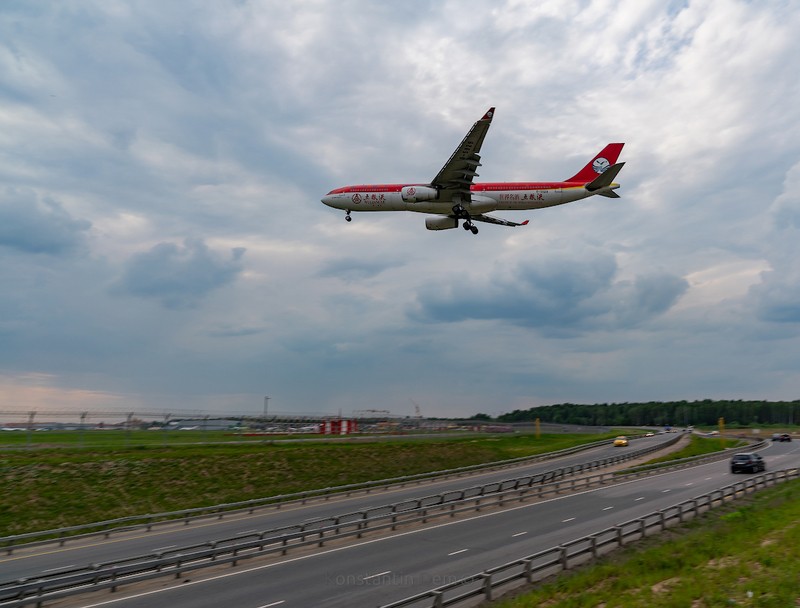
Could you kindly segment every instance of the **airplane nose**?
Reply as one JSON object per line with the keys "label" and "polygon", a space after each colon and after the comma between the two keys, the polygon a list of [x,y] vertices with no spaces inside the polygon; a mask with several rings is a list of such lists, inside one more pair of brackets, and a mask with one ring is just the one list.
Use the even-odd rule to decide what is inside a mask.
{"label": "airplane nose", "polygon": [[321,198],[321,202],[327,206],[336,208],[335,202],[336,198],[335,196],[328,194]]}

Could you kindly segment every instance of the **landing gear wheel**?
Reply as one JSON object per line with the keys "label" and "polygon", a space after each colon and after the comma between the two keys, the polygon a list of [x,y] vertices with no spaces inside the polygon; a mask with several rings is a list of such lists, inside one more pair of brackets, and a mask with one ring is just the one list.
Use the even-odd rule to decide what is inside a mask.
{"label": "landing gear wheel", "polygon": [[350,215],[351,212],[348,210],[346,213],[345,220],[348,222],[352,221],[352,219]]}
{"label": "landing gear wheel", "polygon": [[466,221],[463,224],[463,229],[467,231],[471,230],[471,226],[470,222]]}
{"label": "landing gear wheel", "polygon": [[470,227],[470,232],[471,230],[472,234],[477,235],[479,231],[477,227],[473,225],[473,226]]}

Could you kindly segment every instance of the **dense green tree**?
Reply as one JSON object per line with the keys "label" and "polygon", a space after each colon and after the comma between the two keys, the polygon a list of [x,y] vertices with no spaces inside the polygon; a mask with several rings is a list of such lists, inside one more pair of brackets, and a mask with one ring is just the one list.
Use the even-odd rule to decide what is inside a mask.
{"label": "dense green tree", "polygon": [[[727,426],[742,426],[782,424],[800,424],[800,400],[773,402],[768,401],[716,400],[705,399],[691,402],[686,401],[666,402],[582,404],[567,403],[533,407],[527,410],[515,410],[497,417],[497,421],[508,422],[534,421],[537,417],[543,422],[567,424],[614,426],[659,426],[716,425],[721,417],[725,419]],[[486,415],[479,414],[472,418]]]}

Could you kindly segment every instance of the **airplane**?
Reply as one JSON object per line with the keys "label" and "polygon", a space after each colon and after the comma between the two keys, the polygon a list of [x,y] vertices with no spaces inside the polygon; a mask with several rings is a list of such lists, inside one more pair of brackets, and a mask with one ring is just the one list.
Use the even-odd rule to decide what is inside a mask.
{"label": "airplane", "polygon": [[518,223],[486,214],[499,210],[523,210],[538,209],[572,202],[596,195],[612,198],[621,198],[615,191],[620,185],[613,182],[625,163],[616,163],[624,143],[609,143],[577,173],[565,181],[473,183],[477,167],[481,166],[479,153],[495,112],[493,106],[475,123],[440,171],[430,183],[357,185],[336,188],[321,198],[321,202],[330,207],[346,211],[345,220],[351,221],[351,212],[408,211],[438,215],[424,219],[428,230],[446,230],[458,227],[460,220],[465,230],[478,234],[474,221],[512,227],[527,225],[528,220]]}

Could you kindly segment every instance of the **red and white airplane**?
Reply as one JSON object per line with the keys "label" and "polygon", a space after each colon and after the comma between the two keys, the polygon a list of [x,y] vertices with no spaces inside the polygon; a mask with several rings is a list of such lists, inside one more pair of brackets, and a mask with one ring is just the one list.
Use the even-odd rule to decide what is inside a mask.
{"label": "red and white airplane", "polygon": [[625,163],[616,163],[624,143],[610,143],[574,176],[564,181],[542,182],[519,182],[473,183],[473,178],[477,177],[476,168],[481,166],[479,152],[493,117],[495,108],[490,108],[482,118],[475,123],[441,170],[430,183],[361,185],[347,186],[332,190],[320,200],[327,206],[347,211],[345,218],[349,223],[352,211],[410,211],[441,216],[425,219],[428,230],[443,230],[457,228],[460,219],[464,229],[477,235],[478,229],[473,223],[478,221],[505,226],[527,225],[528,221],[518,223],[486,215],[497,210],[521,210],[536,209],[568,203],[596,195],[612,198],[620,198],[614,191],[620,185],[613,182]]}

